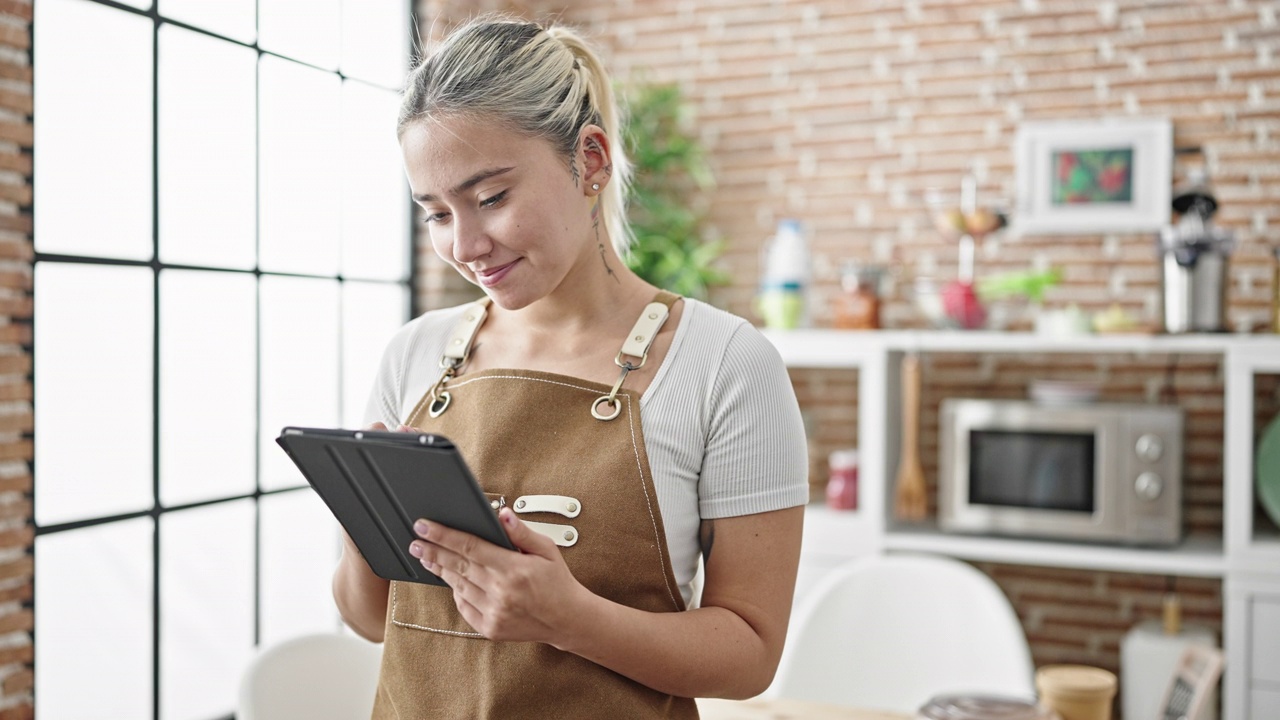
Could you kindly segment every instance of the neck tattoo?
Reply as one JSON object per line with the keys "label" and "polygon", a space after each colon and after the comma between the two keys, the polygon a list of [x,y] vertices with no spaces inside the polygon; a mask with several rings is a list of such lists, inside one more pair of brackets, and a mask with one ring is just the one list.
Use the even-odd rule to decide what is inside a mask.
{"label": "neck tattoo", "polygon": [[602,262],[608,274],[620,285],[620,280],[607,261],[606,250],[600,238],[599,227],[600,221],[599,214],[600,202],[598,198],[596,202],[593,206],[591,212],[593,224],[593,228],[598,245],[598,248]]}

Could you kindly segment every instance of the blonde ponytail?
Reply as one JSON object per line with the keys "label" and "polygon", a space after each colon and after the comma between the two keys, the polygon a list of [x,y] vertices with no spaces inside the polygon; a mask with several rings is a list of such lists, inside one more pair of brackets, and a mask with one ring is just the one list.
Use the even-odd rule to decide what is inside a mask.
{"label": "blonde ponytail", "polygon": [[621,129],[621,114],[608,76],[598,56],[578,33],[561,25],[547,28],[528,22],[483,16],[454,31],[438,48],[409,74],[396,131],[401,135],[408,124],[430,117],[460,114],[499,120],[518,132],[549,140],[571,163],[575,161],[580,130],[590,123],[602,128],[610,140],[612,176],[600,198],[605,227],[618,254],[625,258],[633,237],[625,212],[625,200],[631,177],[631,165],[627,159]]}

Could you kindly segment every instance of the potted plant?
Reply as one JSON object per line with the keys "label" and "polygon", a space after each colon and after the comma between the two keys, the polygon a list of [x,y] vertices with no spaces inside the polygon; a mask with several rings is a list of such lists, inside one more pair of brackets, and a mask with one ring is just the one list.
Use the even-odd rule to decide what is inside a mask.
{"label": "potted plant", "polygon": [[711,286],[727,283],[728,275],[713,265],[724,249],[723,241],[706,242],[701,234],[705,203],[699,196],[715,185],[700,144],[681,125],[687,111],[678,86],[666,84],[637,84],[626,92],[629,115],[624,134],[628,152],[634,166],[634,178],[628,198],[628,217],[636,238],[625,262],[649,283],[683,296],[705,299]]}

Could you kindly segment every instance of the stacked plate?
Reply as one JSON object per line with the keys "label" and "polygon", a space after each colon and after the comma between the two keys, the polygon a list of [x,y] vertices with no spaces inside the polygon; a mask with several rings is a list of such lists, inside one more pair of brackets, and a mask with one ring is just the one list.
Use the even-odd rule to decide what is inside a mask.
{"label": "stacked plate", "polygon": [[1101,390],[1100,384],[1095,382],[1067,380],[1034,380],[1029,384],[1028,393],[1030,398],[1036,402],[1047,405],[1072,405],[1087,404],[1095,401],[1099,395]]}

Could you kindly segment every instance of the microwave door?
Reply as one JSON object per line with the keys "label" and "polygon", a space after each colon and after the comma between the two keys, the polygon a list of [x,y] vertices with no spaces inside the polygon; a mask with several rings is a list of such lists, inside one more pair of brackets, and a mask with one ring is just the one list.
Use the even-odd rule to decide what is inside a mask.
{"label": "microwave door", "polygon": [[1089,525],[1100,519],[1097,491],[1097,438],[1094,432],[1080,432],[1012,430],[971,430],[969,441],[968,503],[971,508],[983,508],[995,529],[1023,533],[1055,535],[1072,526]]}

